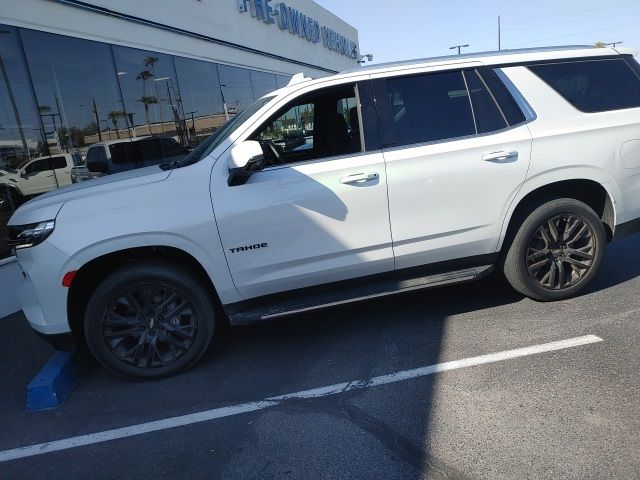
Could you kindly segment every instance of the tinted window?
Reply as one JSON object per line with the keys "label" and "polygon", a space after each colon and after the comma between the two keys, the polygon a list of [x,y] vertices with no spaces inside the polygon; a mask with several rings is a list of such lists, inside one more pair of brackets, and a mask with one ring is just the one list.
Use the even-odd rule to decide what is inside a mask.
{"label": "tinted window", "polygon": [[[504,73],[499,70],[494,70],[486,68],[481,71],[480,75],[498,103],[502,112],[510,125],[516,125],[525,122],[527,118],[518,104],[514,96],[518,96],[523,108],[529,113],[529,120],[535,119],[535,114],[524,98]],[[509,88],[513,89],[510,92]]]}
{"label": "tinted window", "polygon": [[465,76],[472,103],[478,133],[486,133],[502,129],[507,127],[507,122],[484,83],[475,70],[465,71]]}
{"label": "tinted window", "polygon": [[253,92],[250,71],[246,69],[224,65],[219,65],[218,68],[222,93],[227,115],[231,116],[239,113],[254,103],[255,98]]}
{"label": "tinted window", "polygon": [[141,161],[140,157],[136,153],[134,148],[131,142],[127,141],[121,143],[111,144],[109,148],[112,163],[119,165],[130,163],[135,163]]}
{"label": "tinted window", "polygon": [[574,106],[584,112],[598,112],[629,108],[640,107],[640,80],[622,57],[618,59],[582,61],[535,65],[528,66],[531,70]]}
{"label": "tinted window", "polygon": [[89,163],[98,161],[98,157],[99,155],[98,150],[102,147],[96,147],[94,148],[90,148],[87,153],[86,160],[87,164]]}
{"label": "tinted window", "polygon": [[278,88],[277,84],[276,75],[264,72],[251,71],[251,78],[253,89],[254,97],[257,99],[277,89]]}
{"label": "tinted window", "polygon": [[217,64],[178,57],[174,57],[175,65],[178,78],[190,146],[193,147],[199,144],[218,128],[225,123],[226,119],[223,106],[221,89],[218,77]]}
{"label": "tinted window", "polygon": [[[291,163],[354,153],[361,151],[360,123],[354,88],[315,92],[297,100],[280,111],[276,116],[265,123],[251,138],[259,141],[263,147],[268,165]],[[272,148],[277,150],[277,158]]]}
{"label": "tinted window", "polygon": [[434,141],[471,135],[476,133],[471,107],[462,72],[445,72],[392,79],[387,81],[387,86],[391,103],[393,119],[397,132],[399,143],[404,145]]}
{"label": "tinted window", "polygon": [[640,79],[640,63],[633,57],[629,55],[627,55],[624,57],[627,62],[636,73]]}
{"label": "tinted window", "polygon": [[134,137],[149,135],[170,135],[180,139],[181,143],[188,145],[188,135],[184,118],[184,109],[182,103],[182,98],[172,56],[160,53],[130,48],[113,46],[113,51],[127,116],[133,120]]}
{"label": "tinted window", "polygon": [[63,169],[67,167],[67,162],[65,157],[63,156],[59,156],[55,157],[52,157],[51,160],[52,167],[55,169]]}
{"label": "tinted window", "polygon": [[25,169],[25,173],[29,175],[30,174],[34,174],[42,172],[50,169],[49,159],[45,160],[41,160],[35,161],[28,165]]}
{"label": "tinted window", "polygon": [[172,138],[159,138],[158,140],[162,151],[165,157],[173,157],[188,154],[188,150],[177,142]]}

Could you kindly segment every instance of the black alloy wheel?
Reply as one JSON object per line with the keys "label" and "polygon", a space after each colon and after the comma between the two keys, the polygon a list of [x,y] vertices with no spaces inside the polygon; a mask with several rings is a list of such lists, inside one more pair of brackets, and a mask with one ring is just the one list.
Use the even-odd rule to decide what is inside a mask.
{"label": "black alloy wheel", "polygon": [[215,310],[212,293],[204,281],[179,265],[162,261],[142,261],[134,262],[115,271],[97,286],[87,305],[84,322],[84,333],[89,349],[102,365],[115,373],[136,379],[154,379],[166,377],[180,372],[194,365],[206,351],[213,337],[215,326]]}
{"label": "black alloy wheel", "polygon": [[596,246],[594,233],[588,223],[578,216],[570,214],[554,216],[540,225],[530,240],[527,255],[527,268],[529,273],[541,287],[549,289],[563,289],[574,285],[584,278],[594,263]]}
{"label": "black alloy wheel", "polygon": [[533,299],[540,301],[554,301],[566,299],[576,295],[586,287],[595,276],[602,262],[606,243],[606,232],[601,218],[584,202],[568,198],[560,198],[529,207],[529,213],[525,213],[518,222],[512,225],[514,233],[513,239],[505,244],[503,271],[506,278],[515,290]]}
{"label": "black alloy wheel", "polygon": [[183,298],[171,286],[159,284],[160,285],[139,285],[125,293],[108,306],[104,313],[102,324],[102,336],[107,346],[118,359],[136,367],[153,368],[164,367],[174,362],[191,348],[198,328],[198,321],[195,310],[189,301]]}

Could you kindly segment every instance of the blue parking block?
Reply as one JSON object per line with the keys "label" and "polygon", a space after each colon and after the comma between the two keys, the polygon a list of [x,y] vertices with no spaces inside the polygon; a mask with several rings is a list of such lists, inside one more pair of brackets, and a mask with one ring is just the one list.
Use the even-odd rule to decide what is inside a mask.
{"label": "blue parking block", "polygon": [[34,411],[55,408],[61,405],[69,395],[86,369],[88,363],[81,356],[74,352],[56,352],[29,384],[27,388],[27,411]]}

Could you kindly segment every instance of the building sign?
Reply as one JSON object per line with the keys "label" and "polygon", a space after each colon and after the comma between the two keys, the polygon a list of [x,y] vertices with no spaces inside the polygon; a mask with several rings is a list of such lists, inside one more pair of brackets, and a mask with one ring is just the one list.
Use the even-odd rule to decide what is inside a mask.
{"label": "building sign", "polygon": [[341,34],[326,26],[321,26],[317,20],[281,2],[272,5],[272,0],[237,0],[239,11],[243,13],[250,13],[252,17],[269,25],[277,24],[280,30],[288,30],[290,34],[296,35],[313,43],[318,43],[322,41],[324,47],[352,59],[358,59],[359,55],[357,43]]}

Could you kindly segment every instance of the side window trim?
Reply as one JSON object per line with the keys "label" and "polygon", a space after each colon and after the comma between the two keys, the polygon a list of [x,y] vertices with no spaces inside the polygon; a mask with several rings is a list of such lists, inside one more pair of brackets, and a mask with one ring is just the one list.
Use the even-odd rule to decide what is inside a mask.
{"label": "side window trim", "polygon": [[461,76],[462,76],[467,94],[467,96],[470,106],[475,131],[475,135],[478,135],[479,132],[475,109],[471,97],[471,92],[467,80],[466,76],[464,71],[460,71]]}
{"label": "side window trim", "polygon": [[[480,80],[486,90],[489,94],[493,102],[497,108],[500,114],[504,121],[506,126],[511,126],[511,125],[504,112],[502,107],[496,98],[493,92],[489,87],[485,81],[485,80],[478,68],[471,70],[464,70],[465,79],[467,72],[472,72],[476,74]],[[471,100],[471,92],[468,88],[469,94]]]}
{"label": "side window trim", "polygon": [[529,123],[537,119],[537,115],[535,111],[523,95],[517,88],[503,70],[502,68],[483,68],[481,75],[486,74],[494,74],[505,87],[520,109],[525,118],[525,123]]}

